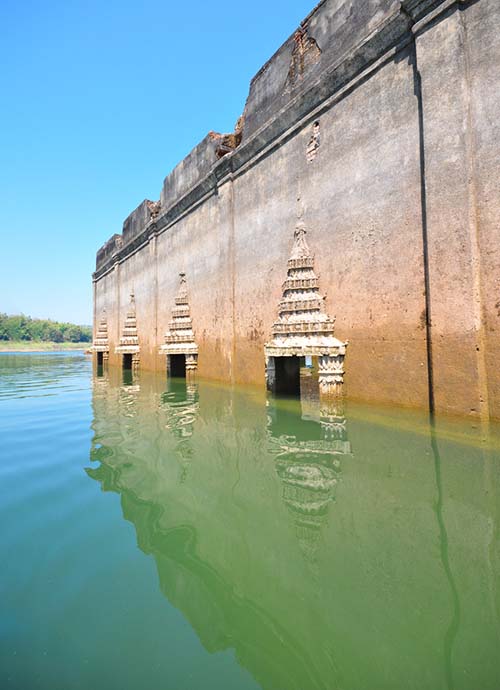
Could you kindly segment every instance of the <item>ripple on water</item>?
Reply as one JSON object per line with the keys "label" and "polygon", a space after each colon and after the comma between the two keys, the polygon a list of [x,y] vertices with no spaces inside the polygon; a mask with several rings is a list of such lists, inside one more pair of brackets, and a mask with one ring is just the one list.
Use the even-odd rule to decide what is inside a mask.
{"label": "ripple on water", "polygon": [[68,353],[44,354],[34,353],[29,355],[23,354],[3,354],[0,358],[0,401],[13,398],[48,397],[56,395],[67,390],[80,390],[89,386],[86,382],[90,368],[90,360],[82,354],[76,353]]}

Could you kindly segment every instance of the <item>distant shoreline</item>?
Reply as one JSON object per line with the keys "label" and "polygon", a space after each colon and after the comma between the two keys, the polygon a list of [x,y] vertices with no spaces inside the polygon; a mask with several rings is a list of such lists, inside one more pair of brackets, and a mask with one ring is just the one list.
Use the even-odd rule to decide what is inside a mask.
{"label": "distant shoreline", "polygon": [[87,351],[91,346],[90,342],[83,342],[78,343],[66,342],[59,343],[55,342],[39,341],[0,341],[0,353],[13,353],[34,352],[67,351]]}

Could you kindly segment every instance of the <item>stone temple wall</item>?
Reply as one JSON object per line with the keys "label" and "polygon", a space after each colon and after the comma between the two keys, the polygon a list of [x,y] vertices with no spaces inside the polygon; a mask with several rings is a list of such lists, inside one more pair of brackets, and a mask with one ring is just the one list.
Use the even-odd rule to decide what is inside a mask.
{"label": "stone temple wall", "polygon": [[121,363],[115,351],[134,292],[141,369],[165,370],[165,357],[158,353],[169,324],[181,273],[186,273],[192,322],[198,348],[199,376],[264,386],[264,347],[277,316],[298,214],[303,218],[327,314],[336,318],[335,336],[349,342],[345,363],[345,392],[349,398],[433,408],[437,411],[500,418],[500,174],[500,3],[496,0],[323,0],[253,79],[242,119],[233,135],[209,134],[165,179],[159,202],[144,201],[124,223],[123,235],[115,235],[98,251],[94,285],[94,324],[106,313],[111,365]]}

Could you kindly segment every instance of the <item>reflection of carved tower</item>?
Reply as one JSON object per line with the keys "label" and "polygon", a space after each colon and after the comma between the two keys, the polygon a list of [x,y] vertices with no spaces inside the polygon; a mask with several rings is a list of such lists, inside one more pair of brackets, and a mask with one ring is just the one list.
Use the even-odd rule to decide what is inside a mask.
{"label": "reflection of carved tower", "polygon": [[328,519],[329,507],[335,500],[336,488],[341,476],[340,458],[351,454],[351,446],[347,437],[346,420],[337,406],[320,404],[319,400],[308,400],[306,407],[301,399],[302,419],[294,416],[288,420],[287,426],[298,434],[276,433],[280,426],[279,419],[280,409],[270,406],[269,426],[272,440],[272,452],[275,457],[276,470],[283,486],[283,499],[293,519],[297,537],[302,551],[310,565],[315,563],[322,530]]}
{"label": "reflection of carved tower", "polygon": [[185,273],[180,273],[180,284],[178,293],[175,299],[175,306],[172,311],[172,318],[169,323],[169,327],[165,335],[165,344],[160,347],[160,354],[167,355],[167,365],[170,371],[170,357],[173,355],[184,355],[186,376],[193,376],[197,368],[198,348],[195,340],[190,313],[190,309],[187,290],[187,285]]}
{"label": "reflection of carved tower", "polygon": [[104,308],[93,343],[92,351],[98,353],[102,353],[102,358],[105,363],[109,358],[109,349],[108,330],[106,314],[106,310]]}
{"label": "reflection of carved tower", "polygon": [[193,432],[193,426],[198,414],[199,405],[198,400],[198,383],[191,383],[181,382],[174,385],[170,382],[168,390],[161,397],[161,409],[165,411],[167,415],[167,422],[165,428],[170,429],[175,436],[180,439],[184,439],[192,436]]}
{"label": "reflection of carved tower", "polygon": [[140,349],[138,336],[136,316],[135,297],[133,290],[130,296],[130,306],[126,316],[119,344],[115,349],[115,354],[128,355],[131,357],[131,367],[134,372],[138,369],[140,357]]}
{"label": "reflection of carved tower", "polygon": [[322,527],[327,522],[329,505],[335,500],[335,491],[340,470],[338,461],[329,457],[320,450],[314,450],[306,447],[302,450],[299,444],[287,451],[282,452],[276,459],[276,471],[281,480],[283,487],[283,499],[289,510],[295,524],[296,533],[301,549],[308,561],[315,562]]}
{"label": "reflection of carved tower", "polygon": [[272,328],[272,340],[265,345],[266,365],[266,375],[269,389],[273,387],[275,372],[275,358],[314,356],[318,358],[319,380],[320,392],[322,396],[341,396],[344,372],[343,365],[347,343],[342,342],[334,337],[334,320],[329,317],[324,310],[324,296],[319,294],[318,278],[314,270],[314,258],[307,244],[305,225],[300,220],[295,231],[293,248],[288,264],[287,278],[283,286],[283,296],[279,306],[279,316]]}
{"label": "reflection of carved tower", "polygon": [[194,451],[191,438],[199,411],[198,388],[196,383],[184,381],[175,383],[171,380],[168,385],[168,389],[161,397],[160,409],[166,413],[166,421],[165,428],[169,429],[173,435],[178,440],[175,451],[181,467],[180,482],[186,481],[192,456]]}

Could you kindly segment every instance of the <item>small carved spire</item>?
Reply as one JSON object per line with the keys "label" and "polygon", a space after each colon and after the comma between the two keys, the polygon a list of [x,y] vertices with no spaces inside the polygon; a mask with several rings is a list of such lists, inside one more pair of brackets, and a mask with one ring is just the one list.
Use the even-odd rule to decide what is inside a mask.
{"label": "small carved spire", "polygon": [[183,354],[186,356],[186,368],[187,372],[192,372],[196,370],[197,366],[198,347],[197,347],[193,330],[187,288],[187,281],[185,272],[179,272],[179,286],[177,294],[175,298],[175,305],[172,311],[172,318],[165,336],[165,344],[160,347],[160,354],[170,355]]}
{"label": "small carved spire", "polygon": [[177,296],[180,299],[185,299],[187,302],[187,283],[186,276],[185,272],[180,272],[179,275],[180,282],[178,291]]}
{"label": "small carved spire", "polygon": [[294,243],[290,257],[292,260],[306,258],[311,258],[311,253],[306,240],[306,236],[307,232],[305,228],[305,224],[302,220],[298,220],[294,235]]}
{"label": "small carved spire", "polygon": [[135,296],[133,287],[130,294],[130,304],[129,309],[126,314],[126,316],[118,346],[115,350],[116,353],[126,354],[128,353],[132,354],[139,353],[139,343],[137,326]]}
{"label": "small carved spire", "polygon": [[297,182],[298,190],[296,202],[296,212],[297,222],[302,221],[303,219],[304,211],[304,207],[301,199],[300,186],[300,179],[297,175]]}
{"label": "small carved spire", "polygon": [[108,330],[106,312],[105,308],[102,309],[100,321],[96,331],[95,337],[93,343],[93,351],[107,353],[109,349],[108,334]]}

